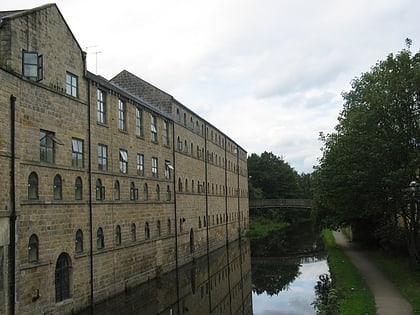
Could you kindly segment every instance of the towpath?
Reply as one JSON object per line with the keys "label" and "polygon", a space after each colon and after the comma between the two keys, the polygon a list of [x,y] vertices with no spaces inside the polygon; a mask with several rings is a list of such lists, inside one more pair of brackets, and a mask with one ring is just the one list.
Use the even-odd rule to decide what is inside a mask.
{"label": "towpath", "polygon": [[359,271],[370,289],[373,293],[376,305],[377,315],[413,315],[414,313],[411,306],[401,295],[393,284],[366,256],[362,251],[358,249],[355,245],[348,241],[346,237],[340,232],[334,232],[334,236],[337,244],[350,259],[351,261]]}

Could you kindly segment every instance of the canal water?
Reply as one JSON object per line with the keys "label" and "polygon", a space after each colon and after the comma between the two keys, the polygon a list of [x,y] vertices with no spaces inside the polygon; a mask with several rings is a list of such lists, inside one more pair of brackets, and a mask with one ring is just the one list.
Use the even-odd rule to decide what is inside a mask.
{"label": "canal water", "polygon": [[323,243],[318,230],[309,222],[292,223],[287,229],[280,233],[273,233],[264,239],[251,241],[253,297],[253,309],[254,315],[308,315],[317,314],[313,304],[317,297],[314,288],[318,281],[320,275],[328,274],[329,270],[325,255]]}
{"label": "canal water", "polygon": [[199,315],[211,314],[230,315],[285,315],[303,315],[316,313],[312,305],[316,297],[314,287],[320,275],[329,272],[319,234],[307,223],[305,224],[294,224],[282,233],[272,234],[269,238],[250,242],[247,238],[234,242],[172,272],[151,280],[143,285],[128,290],[119,296],[95,306],[94,310],[86,310],[78,315],[98,314],[105,315],[117,314],[126,315],[136,314],[149,315],[163,314],[172,315],[184,314]]}

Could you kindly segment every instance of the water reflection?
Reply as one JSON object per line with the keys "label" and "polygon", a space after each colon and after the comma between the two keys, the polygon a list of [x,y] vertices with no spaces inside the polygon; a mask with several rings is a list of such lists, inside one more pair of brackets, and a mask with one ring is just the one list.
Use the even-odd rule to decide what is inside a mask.
{"label": "water reflection", "polygon": [[161,276],[133,289],[127,290],[124,294],[97,305],[91,310],[86,310],[78,315],[97,314],[105,315],[118,314],[140,314],[144,315],[167,314],[171,315],[182,314],[209,314],[234,315],[238,314],[247,315],[253,314],[252,309],[251,276],[251,265],[250,244],[248,240],[243,239],[230,244],[196,260],[189,264],[181,267],[177,270]]}
{"label": "water reflection", "polygon": [[261,315],[265,314],[276,315],[286,314],[290,315],[295,314],[304,315],[317,313],[311,304],[316,299],[314,287],[318,280],[319,275],[328,273],[328,265],[325,259],[323,242],[317,229],[312,226],[310,222],[294,224],[280,233],[271,234],[267,239],[251,241],[252,257],[252,275],[254,315]]}

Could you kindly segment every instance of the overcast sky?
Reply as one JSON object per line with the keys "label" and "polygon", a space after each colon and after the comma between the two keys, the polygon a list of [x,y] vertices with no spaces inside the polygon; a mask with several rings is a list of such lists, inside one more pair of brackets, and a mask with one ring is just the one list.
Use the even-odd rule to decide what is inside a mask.
{"label": "overcast sky", "polygon": [[[420,45],[420,1],[416,0],[216,0],[209,1],[193,0],[114,1],[99,0],[56,0],[57,5],[82,48],[88,52],[88,70],[110,79],[124,68],[170,94],[239,143],[249,154],[267,151],[282,157],[299,172],[311,172],[321,154],[322,143],[318,139],[319,132],[331,132],[337,123],[337,117],[343,103],[341,93],[349,90],[352,79],[369,70],[377,61],[382,60],[391,52],[397,53],[405,47],[405,37],[413,39],[412,52],[418,52]],[[32,8],[49,2],[37,0],[1,0],[0,11]]]}

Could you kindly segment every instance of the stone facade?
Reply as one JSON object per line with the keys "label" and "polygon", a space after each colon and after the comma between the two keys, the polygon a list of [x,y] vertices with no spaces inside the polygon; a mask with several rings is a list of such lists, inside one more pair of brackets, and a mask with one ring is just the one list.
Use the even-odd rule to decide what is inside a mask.
{"label": "stone facade", "polygon": [[246,152],[230,138],[168,94],[124,70],[110,81],[86,71],[85,56],[56,5],[52,4],[29,10],[0,13],[0,128],[0,314],[64,314],[78,311],[182,266],[239,238],[248,227],[248,209]]}

